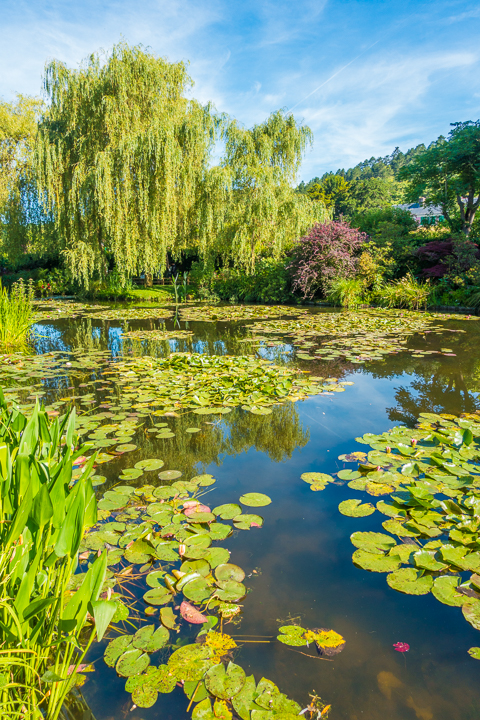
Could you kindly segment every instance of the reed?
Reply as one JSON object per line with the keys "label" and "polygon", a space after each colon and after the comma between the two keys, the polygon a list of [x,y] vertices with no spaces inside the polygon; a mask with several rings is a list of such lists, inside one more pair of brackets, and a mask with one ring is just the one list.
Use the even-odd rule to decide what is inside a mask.
{"label": "reed", "polygon": [[[96,523],[97,505],[90,478],[95,456],[90,457],[77,483],[72,484],[72,466],[85,448],[76,449],[75,414],[74,409],[61,420],[50,420],[38,403],[29,419],[15,407],[9,410],[0,389],[0,621],[1,633],[0,656],[0,717],[35,720],[57,720],[67,695],[75,685],[77,670],[95,637],[100,640],[116,609],[116,602],[97,601],[105,578],[107,563],[106,551],[96,559],[84,575],[77,590],[73,594],[68,586],[78,566],[78,550],[86,528]],[[86,630],[87,612],[93,616],[95,624]]]}
{"label": "reed", "polygon": [[376,292],[375,299],[380,305],[389,307],[406,308],[412,310],[418,310],[422,308],[426,308],[431,291],[431,286],[427,283],[421,283],[416,280],[410,272],[404,277],[394,282],[383,284]]}
{"label": "reed", "polygon": [[22,279],[12,285],[10,292],[0,284],[0,347],[4,350],[16,349],[21,348],[27,344],[30,334],[31,328],[34,322],[34,312],[33,308],[34,292],[33,281],[29,281],[26,285]]}
{"label": "reed", "polygon": [[364,285],[361,279],[353,278],[340,278],[335,280],[331,283],[326,295],[327,300],[333,304],[342,306],[350,309],[357,308],[364,300]]}

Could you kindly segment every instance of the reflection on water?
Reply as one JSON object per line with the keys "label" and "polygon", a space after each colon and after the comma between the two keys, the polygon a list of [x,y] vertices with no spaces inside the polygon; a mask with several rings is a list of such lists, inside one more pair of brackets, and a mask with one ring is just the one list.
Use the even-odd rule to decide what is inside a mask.
{"label": "reflection on water", "polygon": [[[382,432],[396,423],[413,424],[419,412],[470,412],[480,409],[480,323],[451,322],[448,327],[468,330],[463,334],[428,335],[408,340],[416,347],[433,350],[447,347],[457,355],[413,357],[403,353],[355,367],[338,359],[333,362],[298,362],[295,351],[286,344],[264,344],[258,352],[279,362],[295,362],[316,375],[350,378],[356,384],[334,397],[316,396],[302,402],[275,407],[271,416],[256,416],[239,409],[221,417],[186,414],[166,420],[176,436],[166,440],[152,438],[147,432],[151,419],[145,417],[133,440],[139,449],[101,467],[108,480],[102,489],[117,482],[120,471],[144,457],[159,457],[165,461],[164,470],[181,470],[186,478],[198,472],[211,472],[218,480],[208,497],[216,504],[237,501],[242,492],[255,490],[268,494],[274,502],[264,511],[264,528],[231,536],[226,542],[234,562],[247,570],[251,591],[245,599],[241,624],[232,633],[274,636],[281,621],[300,616],[303,627],[332,627],[346,638],[346,648],[333,662],[311,659],[280,643],[244,644],[236,659],[249,672],[270,678],[305,707],[313,689],[332,706],[331,720],[478,720],[480,716],[480,690],[478,686],[479,663],[468,656],[467,649],[480,644],[480,635],[462,618],[461,609],[440,604],[432,595],[418,597],[403,595],[389,588],[382,574],[369,573],[352,565],[350,534],[357,530],[381,530],[378,514],[356,520],[340,515],[337,508],[342,500],[362,496],[345,485],[329,485],[324,491],[313,494],[299,476],[305,471],[335,472],[339,469],[338,454],[365,449],[353,440],[365,432]],[[81,318],[71,321],[60,320],[38,327],[37,352],[82,348],[87,353],[106,349],[113,353],[164,355],[173,350],[226,354],[240,354],[257,351],[246,339],[245,323],[180,323],[181,328],[194,331],[193,338],[158,342],[122,340],[122,329],[163,328],[174,330],[174,321],[105,322]],[[187,720],[186,701],[181,689],[161,698],[152,709],[133,709],[123,681],[102,662],[103,648],[96,646],[92,654],[96,670],[89,675],[82,691],[97,720]],[[403,656],[392,649],[394,642],[408,642],[412,650]],[[88,711],[80,704],[75,720],[90,718]],[[185,432],[192,425],[201,428],[195,435]]]}

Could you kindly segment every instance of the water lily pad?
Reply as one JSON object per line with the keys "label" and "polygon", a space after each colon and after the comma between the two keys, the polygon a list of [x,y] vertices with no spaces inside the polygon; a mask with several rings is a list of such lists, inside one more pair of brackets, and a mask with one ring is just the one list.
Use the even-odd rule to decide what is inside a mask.
{"label": "water lily pad", "polygon": [[232,519],[236,516],[241,514],[242,511],[240,506],[236,504],[225,504],[216,507],[212,510],[213,514],[225,520]]}
{"label": "water lily pad", "polygon": [[212,588],[202,576],[197,578],[193,579],[183,587],[183,592],[186,597],[194,602],[199,603],[208,598],[212,593]]}
{"label": "water lily pad", "polygon": [[180,606],[180,613],[183,618],[189,622],[193,624],[202,624],[207,622],[207,617],[191,604],[185,601],[183,601]]}
{"label": "water lily pad", "polygon": [[155,549],[156,556],[159,560],[164,561],[175,561],[179,559],[179,556],[177,550],[173,548],[179,546],[175,543],[170,541],[166,541],[158,544]]}
{"label": "water lily pad", "polygon": [[146,471],[151,472],[149,471],[154,471],[160,469],[164,465],[164,461],[159,459],[145,459],[147,460],[142,460],[136,463],[134,467],[139,470]]}
{"label": "water lily pad", "polygon": [[465,602],[465,596],[456,592],[456,588],[460,585],[460,578],[453,576],[440,576],[433,581],[432,594],[441,602],[447,605],[461,607]]}
{"label": "water lily pad", "polygon": [[225,548],[215,547],[213,548],[209,548],[206,552],[204,559],[208,561],[212,569],[223,563],[228,563],[230,558],[230,552]]}
{"label": "water lily pad", "polygon": [[119,445],[115,448],[116,452],[123,453],[129,452],[133,451],[137,449],[137,445],[130,443],[124,443],[126,444],[121,444]]}
{"label": "water lily pad", "polygon": [[468,653],[472,658],[480,660],[480,647],[473,647],[468,650]]}
{"label": "water lily pad", "polygon": [[138,629],[133,638],[133,646],[146,652],[151,653],[163,647],[167,644],[169,637],[169,632],[165,627],[160,626],[155,630],[155,625],[148,625]]}
{"label": "water lily pad", "polygon": [[143,470],[135,468],[127,468],[122,471],[122,473],[120,476],[121,479],[131,480],[135,479],[139,477],[143,474]]}
{"label": "water lily pad", "polygon": [[199,428],[193,427],[185,429],[185,432],[193,434],[201,431],[201,429]]}
{"label": "water lily pad", "polygon": [[338,508],[341,514],[345,515],[349,517],[363,517],[371,515],[375,512],[375,508],[369,503],[362,504],[361,500],[355,499],[351,499],[343,501],[339,504]]}
{"label": "water lily pad", "polygon": [[259,493],[246,493],[240,497],[239,501],[244,505],[251,507],[260,507],[268,505],[273,501],[267,495]]}
{"label": "water lily pad", "polygon": [[154,588],[146,592],[143,597],[146,602],[152,605],[157,606],[164,605],[168,603],[172,600],[172,594],[163,587]]}
{"label": "water lily pad", "polygon": [[307,640],[304,638],[306,630],[302,627],[294,625],[290,625],[288,626],[283,626],[279,628],[280,635],[277,636],[277,639],[284,644],[295,647],[305,646],[307,644]]}
{"label": "water lily pad", "polygon": [[213,667],[206,673],[205,680],[206,687],[211,694],[218,698],[226,700],[231,698],[240,692],[245,683],[246,678],[244,669],[230,661],[226,669],[223,664],[219,664]]}
{"label": "water lily pad", "polygon": [[212,653],[211,649],[204,645],[196,644],[191,644],[182,647],[174,652],[168,661],[168,668],[174,675],[186,681],[197,681],[201,680],[205,674],[215,663],[212,659]]}
{"label": "water lily pad", "polygon": [[219,599],[228,602],[233,602],[239,600],[246,595],[246,588],[242,583],[231,580],[226,581],[217,581],[218,591],[217,589],[216,595]]}
{"label": "water lily pad", "polygon": [[208,696],[199,702],[194,708],[192,714],[192,720],[219,720],[214,713],[212,708],[211,701]]}
{"label": "water lily pad", "polygon": [[242,582],[245,577],[245,573],[242,568],[234,564],[226,563],[227,564],[222,564],[216,567],[215,572],[215,576],[217,580],[222,581],[234,580],[238,582]]}
{"label": "water lily pad", "polygon": [[373,553],[363,549],[359,549],[354,552],[352,557],[354,564],[355,564],[364,569],[373,572],[391,572],[397,570],[400,565],[400,559],[396,557]]}
{"label": "water lily pad", "polygon": [[174,613],[171,607],[162,607],[160,610],[160,619],[163,625],[167,628],[172,630],[177,629],[176,623],[177,617]]}
{"label": "water lily pad", "polygon": [[145,564],[150,559],[151,559],[155,552],[154,548],[148,543],[146,541],[138,539],[134,541],[133,545],[132,545],[126,549],[124,555],[126,560],[134,564]]}
{"label": "water lily pad", "polygon": [[253,514],[242,514],[233,518],[234,527],[238,529],[247,530],[253,527],[262,527],[264,520],[261,516]]}
{"label": "water lily pad", "polygon": [[118,674],[124,677],[129,677],[133,675],[137,675],[143,672],[150,663],[149,656],[140,649],[128,649],[119,659],[116,665],[116,670]]}
{"label": "water lily pad", "polygon": [[209,530],[208,530],[210,537],[214,540],[223,540],[231,534],[232,530],[230,526],[228,525],[214,522],[209,525]]}
{"label": "water lily pad", "polygon": [[119,635],[108,644],[105,650],[104,656],[104,660],[107,665],[111,667],[114,667],[118,659],[132,644],[132,637],[129,635]]}
{"label": "water lily pad", "polygon": [[165,575],[165,571],[161,570],[162,571],[154,571],[149,573],[146,578],[146,582],[148,586],[152,588],[165,587],[163,584],[163,579]]}
{"label": "water lily pad", "polygon": [[307,483],[325,487],[329,483],[333,482],[332,476],[324,473],[313,472],[302,473],[301,478],[302,480]]}
{"label": "water lily pad", "polygon": [[232,704],[235,711],[242,720],[250,720],[250,714],[251,710],[255,709],[254,699],[256,694],[256,683],[253,675],[245,677],[245,683],[239,692],[232,697]]}
{"label": "water lily pad", "polygon": [[467,598],[462,607],[462,612],[465,618],[475,629],[480,630],[480,600],[473,598]]}
{"label": "water lily pad", "polygon": [[168,481],[171,480],[175,480],[182,476],[182,472],[180,471],[171,470],[169,471],[163,471],[158,474],[158,477],[162,480]]}
{"label": "water lily pad", "polygon": [[427,594],[431,591],[434,579],[430,576],[422,576],[421,572],[417,571],[412,568],[402,568],[387,575],[387,582],[389,586],[396,590],[407,594],[418,595],[422,595]]}
{"label": "water lily pad", "polygon": [[353,533],[350,537],[352,543],[355,547],[364,549],[370,552],[378,553],[378,551],[387,551],[397,544],[392,537],[381,533],[371,532],[362,532],[358,531]]}
{"label": "water lily pad", "polygon": [[187,518],[187,522],[192,523],[210,523],[216,520],[214,513],[199,512],[195,512],[188,515]]}

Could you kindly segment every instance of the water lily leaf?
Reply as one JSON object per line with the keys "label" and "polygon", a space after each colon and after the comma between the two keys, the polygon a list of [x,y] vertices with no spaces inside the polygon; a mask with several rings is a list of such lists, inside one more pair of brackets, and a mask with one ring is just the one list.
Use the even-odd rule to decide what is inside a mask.
{"label": "water lily leaf", "polygon": [[155,551],[153,547],[150,544],[143,540],[138,539],[129,547],[125,551],[124,556],[127,561],[134,564],[144,564],[154,555]]}
{"label": "water lily leaf", "polygon": [[223,540],[231,534],[232,530],[230,526],[223,524],[214,522],[209,525],[209,534],[212,540]]}
{"label": "water lily leaf", "polygon": [[118,659],[132,644],[132,636],[126,635],[120,635],[109,643],[105,650],[104,657],[105,663],[110,667],[114,667]]}
{"label": "water lily leaf", "polygon": [[377,554],[361,549],[356,550],[352,555],[353,563],[364,569],[374,572],[391,572],[397,570],[400,565],[400,559],[393,556],[388,556],[381,554]]}
{"label": "water lily leaf", "polygon": [[290,626],[283,626],[279,628],[280,635],[277,636],[277,639],[281,642],[286,645],[297,647],[304,646],[308,643],[304,636],[307,630],[299,626],[292,625]]}
{"label": "water lily leaf", "polygon": [[440,571],[446,569],[448,566],[444,563],[440,562],[435,559],[435,552],[423,549],[415,552],[413,557],[416,567],[426,569],[432,571]]}
{"label": "water lily leaf", "polygon": [[389,550],[388,555],[398,557],[402,563],[410,563],[412,554],[415,550],[417,546],[415,544],[411,545],[411,544],[400,543]]}
{"label": "water lily leaf", "polygon": [[118,674],[124,677],[129,677],[133,675],[137,675],[143,672],[149,664],[150,660],[148,655],[144,653],[139,649],[128,649],[119,659],[116,665],[116,670]]}
{"label": "water lily leaf", "polygon": [[362,477],[361,478],[355,479],[348,482],[348,487],[352,489],[357,490],[364,491],[366,487],[367,482],[366,478]]}
{"label": "water lily leaf", "polygon": [[129,443],[124,443],[126,444],[121,444],[119,445],[115,448],[116,452],[123,453],[129,452],[133,451],[137,449],[137,445]]}
{"label": "water lily leaf", "polygon": [[193,710],[192,715],[192,720],[217,720],[217,719],[213,712],[210,699],[207,697],[197,704]]}
{"label": "water lily leaf", "polygon": [[218,547],[213,548],[209,548],[206,552],[204,559],[207,560],[209,564],[212,569],[216,568],[219,564],[228,563],[230,558],[230,553],[226,548]]}
{"label": "water lily leaf", "polygon": [[125,689],[129,692],[133,692],[137,687],[148,686],[161,693],[171,693],[177,684],[177,678],[170,670],[167,665],[161,665],[157,667],[148,667],[145,673],[136,676],[132,676],[128,678],[125,685]]}
{"label": "water lily leaf", "polygon": [[421,573],[412,568],[402,568],[387,575],[387,582],[389,586],[396,590],[407,594],[418,595],[422,595],[427,594],[431,591],[434,579],[430,576],[422,576]]}
{"label": "water lily leaf", "polygon": [[251,710],[255,709],[254,700],[256,693],[256,685],[253,674],[245,678],[245,683],[239,692],[232,697],[232,704],[235,711],[242,720],[250,720],[250,714]]}
{"label": "water lily leaf", "polygon": [[272,501],[267,495],[259,493],[246,493],[241,496],[239,500],[244,505],[252,507],[259,507],[269,505]]}
{"label": "water lily leaf", "polygon": [[194,572],[196,572],[205,577],[209,574],[210,570],[210,566],[208,562],[202,558],[198,560],[187,560],[181,564],[180,571],[188,574]]}
{"label": "water lily leaf", "polygon": [[367,481],[365,485],[365,489],[367,493],[373,496],[379,496],[388,494],[394,491],[394,487],[387,484],[376,482],[371,482]]}
{"label": "water lily leaf", "polygon": [[376,503],[377,510],[383,514],[393,518],[396,518],[406,514],[405,511],[398,508],[394,505],[381,500]]}
{"label": "water lily leaf", "polygon": [[480,647],[473,647],[468,650],[468,653],[472,658],[480,660]]}
{"label": "water lily leaf", "polygon": [[245,683],[246,678],[244,669],[230,661],[226,669],[223,664],[219,664],[213,667],[206,673],[205,680],[205,684],[208,691],[213,695],[218,698],[226,700],[231,698],[241,691]]}
{"label": "water lily leaf", "polygon": [[192,523],[199,523],[197,524],[206,523],[210,523],[216,520],[214,513],[199,512],[195,512],[187,515],[187,522]]}
{"label": "water lily leaf", "polygon": [[193,434],[201,431],[201,429],[199,428],[193,427],[185,429],[185,432]]}
{"label": "water lily leaf", "polygon": [[161,588],[166,589],[162,581],[165,575],[165,571],[161,570],[162,571],[154,571],[149,573],[146,578],[146,582],[149,587],[154,588],[163,587]]}
{"label": "water lily leaf", "polygon": [[168,603],[172,600],[172,595],[167,589],[163,587],[159,587],[150,590],[145,593],[143,597],[146,602],[152,605],[157,606],[164,605]]}
{"label": "water lily leaf", "polygon": [[232,519],[233,520],[235,528],[240,529],[247,530],[253,527],[262,527],[264,520],[261,516],[252,514],[243,514]]}
{"label": "water lily leaf", "polygon": [[277,686],[272,681],[262,678],[258,684],[256,692],[257,692],[257,696],[254,702],[259,706],[267,710],[272,707],[275,697],[280,694]]}
{"label": "water lily leaf", "polygon": [[216,593],[216,595],[219,599],[228,602],[238,601],[246,595],[246,588],[242,583],[231,580],[228,581],[217,581],[217,585],[219,589]]}
{"label": "water lily leaf", "polygon": [[462,607],[462,612],[465,618],[475,629],[480,630],[480,600],[473,598],[467,598]]}
{"label": "water lily leaf", "polygon": [[183,601],[180,606],[180,613],[184,619],[193,624],[202,624],[207,621],[207,617],[200,612],[199,610],[189,603],[185,601]]}
{"label": "water lily leaf", "polygon": [[146,652],[151,653],[163,647],[167,644],[169,637],[169,632],[165,627],[160,626],[155,630],[155,625],[148,625],[138,629],[133,638],[133,646]]}
{"label": "water lily leaf", "polygon": [[209,696],[208,692],[203,681],[199,682],[189,681],[184,683],[183,689],[187,698],[191,699],[194,694],[194,702],[200,702]]}
{"label": "water lily leaf", "polygon": [[176,544],[169,541],[159,543],[156,547],[155,552],[156,556],[159,560],[166,561],[175,561],[179,559],[178,551],[173,548]]}
{"label": "water lily leaf", "polygon": [[193,579],[183,587],[183,592],[186,597],[194,602],[200,603],[212,595],[212,588],[202,576],[197,578]]}
{"label": "water lily leaf", "polygon": [[236,504],[225,504],[216,507],[212,510],[213,514],[223,519],[228,520],[240,515],[242,511],[240,506]]}
{"label": "water lily leaf", "polygon": [[371,515],[375,512],[375,508],[369,503],[362,504],[361,500],[355,499],[349,499],[351,500],[346,500],[340,503],[338,507],[340,513],[349,517],[363,517]]}
{"label": "water lily leaf", "polygon": [[173,612],[172,607],[162,607],[160,610],[160,619],[162,623],[166,628],[174,630],[177,629],[176,622],[177,618]]}
{"label": "water lily leaf", "polygon": [[242,568],[238,566],[233,564],[228,563],[219,565],[215,570],[215,576],[217,580],[222,581],[234,580],[238,582],[242,582],[245,577],[245,573]]}
{"label": "water lily leaf", "polygon": [[455,591],[455,589],[460,585],[460,578],[453,576],[443,576],[435,578],[432,589],[432,594],[441,602],[447,605],[461,607],[465,602],[465,596]]}
{"label": "water lily leaf", "polygon": [[171,480],[175,480],[182,476],[182,472],[173,470],[169,470],[171,471],[163,471],[158,474],[158,477],[162,480],[168,481]]}
{"label": "water lily leaf", "polygon": [[357,479],[361,477],[361,473],[357,472],[359,471],[354,471],[350,469],[343,469],[343,470],[338,471],[337,476],[339,479],[349,481]]}
{"label": "water lily leaf", "polygon": [[301,474],[301,479],[307,483],[325,487],[329,483],[333,482],[334,478],[330,475],[324,473],[314,472],[309,472]]}
{"label": "water lily leaf", "polygon": [[387,551],[397,544],[392,537],[381,533],[371,532],[362,532],[356,531],[350,537],[351,541],[355,547],[364,549],[376,553],[379,551]]}
{"label": "water lily leaf", "polygon": [[151,472],[149,471],[154,471],[160,469],[164,465],[164,461],[157,459],[145,459],[147,460],[142,460],[136,463],[134,467],[139,470],[146,471]]}
{"label": "water lily leaf", "polygon": [[113,623],[117,623],[125,621],[129,616],[129,611],[128,607],[118,600],[116,602],[116,610],[113,616],[112,621]]}
{"label": "water lily leaf", "polygon": [[205,645],[195,644],[191,644],[182,647],[174,652],[168,661],[168,668],[175,676],[181,678],[186,681],[198,681],[202,679],[205,674],[216,662],[212,659],[212,650]]}
{"label": "water lily leaf", "polygon": [[128,468],[123,470],[121,476],[120,474],[120,479],[131,480],[135,479],[139,477],[143,474],[143,470],[135,468]]}

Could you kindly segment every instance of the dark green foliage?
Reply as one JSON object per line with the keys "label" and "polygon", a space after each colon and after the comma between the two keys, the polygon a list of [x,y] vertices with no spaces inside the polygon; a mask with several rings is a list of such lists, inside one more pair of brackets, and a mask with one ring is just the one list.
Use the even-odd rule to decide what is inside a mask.
{"label": "dark green foliage", "polygon": [[238,269],[230,268],[224,269],[216,273],[213,278],[213,291],[223,300],[240,300],[248,302],[291,302],[295,300],[291,287],[289,274],[286,267],[289,261],[284,259],[276,260],[269,258],[258,259],[252,274],[248,275]]}

